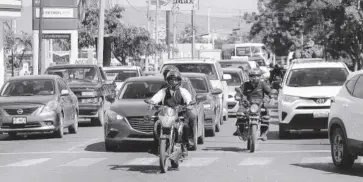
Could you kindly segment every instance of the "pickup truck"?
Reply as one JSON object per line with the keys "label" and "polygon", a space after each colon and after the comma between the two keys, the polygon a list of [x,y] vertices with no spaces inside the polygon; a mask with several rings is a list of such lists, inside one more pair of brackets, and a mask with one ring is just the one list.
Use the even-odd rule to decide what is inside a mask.
{"label": "pickup truck", "polygon": [[79,104],[79,118],[84,118],[91,119],[92,125],[103,126],[104,122],[105,105],[106,101],[106,97],[116,97],[116,86],[115,82],[111,80],[107,80],[106,74],[101,66],[89,64],[64,64],[60,65],[51,66],[46,69],[44,74],[58,75],[66,81],[70,88],[73,93],[77,96]]}

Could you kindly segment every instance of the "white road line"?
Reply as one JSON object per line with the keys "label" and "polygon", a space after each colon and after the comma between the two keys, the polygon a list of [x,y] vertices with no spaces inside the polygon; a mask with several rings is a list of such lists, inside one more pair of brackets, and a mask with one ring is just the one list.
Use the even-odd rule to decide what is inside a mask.
{"label": "white road line", "polygon": [[300,162],[300,164],[319,164],[326,163],[324,164],[331,163],[332,163],[332,158],[330,157],[304,157],[306,158],[302,158]]}
{"label": "white road line", "polygon": [[125,163],[123,164],[126,165],[150,165],[157,162],[159,158],[136,158],[132,160]]}
{"label": "white road line", "polygon": [[75,167],[81,167],[90,166],[97,163],[107,159],[108,158],[82,158],[75,160],[59,166]]}
{"label": "white road line", "polygon": [[300,150],[296,151],[255,151],[255,153],[329,153],[332,151],[328,150]]}
{"label": "white road line", "polygon": [[246,166],[257,165],[268,165],[272,162],[273,158],[256,157],[251,157],[253,158],[249,158],[245,159],[239,164],[238,165]]}
{"label": "white road line", "polygon": [[38,158],[40,159],[35,159],[25,160],[18,162],[7,165],[4,167],[23,167],[35,165],[45,162],[51,159],[52,158]]}
{"label": "white road line", "polygon": [[218,159],[219,158],[209,158],[203,157],[205,158],[190,158],[180,164],[180,166],[187,167],[193,167],[193,166],[197,167],[206,166],[210,165]]}
{"label": "white road line", "polygon": [[82,143],[72,147],[68,149],[68,151],[72,151],[78,149],[78,148],[82,148],[83,149],[89,145],[94,143],[98,141],[102,141],[101,140],[100,138],[93,138],[95,139],[88,140]]}

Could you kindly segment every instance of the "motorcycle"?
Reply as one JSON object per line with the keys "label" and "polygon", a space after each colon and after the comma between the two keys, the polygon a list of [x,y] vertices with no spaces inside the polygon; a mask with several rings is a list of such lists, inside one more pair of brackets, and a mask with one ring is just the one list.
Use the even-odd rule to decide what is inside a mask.
{"label": "motorcycle", "polygon": [[[265,108],[262,107],[264,103],[262,99],[253,100],[250,102],[246,100],[242,100],[244,99],[236,93],[235,99],[240,102],[240,105],[242,105],[246,106],[247,110],[245,113],[241,111],[237,112],[237,125],[238,137],[243,141],[247,141],[247,150],[250,150],[251,153],[255,152],[259,139],[261,139],[260,135],[262,126],[269,126],[261,121],[265,120],[269,121],[269,116],[265,116],[263,117],[261,116],[261,112],[266,112]],[[239,89],[240,88],[235,89],[237,93],[241,93]]]}
{"label": "motorcycle", "polygon": [[[178,106],[174,108],[166,106],[159,106],[150,102],[149,100],[145,100],[145,103],[152,105],[152,109],[157,110],[158,116],[150,116],[155,119],[156,117],[159,119],[155,123],[154,131],[157,135],[159,142],[159,160],[160,168],[162,173],[166,173],[169,166],[169,160],[170,162],[171,168],[179,168],[179,162],[183,162],[182,151],[182,144],[181,144],[183,132],[183,122],[185,118],[182,116],[178,116],[178,113],[188,110],[188,106]],[[190,104],[191,106],[194,102]]]}

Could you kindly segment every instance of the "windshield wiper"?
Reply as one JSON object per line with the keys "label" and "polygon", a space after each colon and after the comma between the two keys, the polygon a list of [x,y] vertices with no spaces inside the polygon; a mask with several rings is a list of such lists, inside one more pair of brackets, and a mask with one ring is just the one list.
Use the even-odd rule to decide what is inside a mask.
{"label": "windshield wiper", "polygon": [[26,94],[22,94],[22,96],[34,96],[36,94],[27,93]]}

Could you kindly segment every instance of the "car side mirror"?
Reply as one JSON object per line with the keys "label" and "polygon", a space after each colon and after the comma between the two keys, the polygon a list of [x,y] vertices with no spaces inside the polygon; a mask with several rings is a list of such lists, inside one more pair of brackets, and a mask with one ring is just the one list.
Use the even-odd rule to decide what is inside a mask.
{"label": "car side mirror", "polygon": [[68,96],[69,95],[69,91],[67,90],[62,90],[61,92],[61,96]]}
{"label": "car side mirror", "polygon": [[218,95],[222,93],[224,91],[220,90],[222,89],[216,88],[212,90],[212,94],[214,95]]}
{"label": "car side mirror", "polygon": [[206,100],[206,96],[204,95],[197,95],[196,98],[198,101],[202,101]]}
{"label": "car side mirror", "polygon": [[105,99],[109,102],[111,103],[115,102],[115,98],[114,94],[110,94],[112,95],[107,95]]}
{"label": "car side mirror", "polygon": [[223,80],[226,80],[224,81],[232,79],[232,78],[230,74],[223,74]]}

